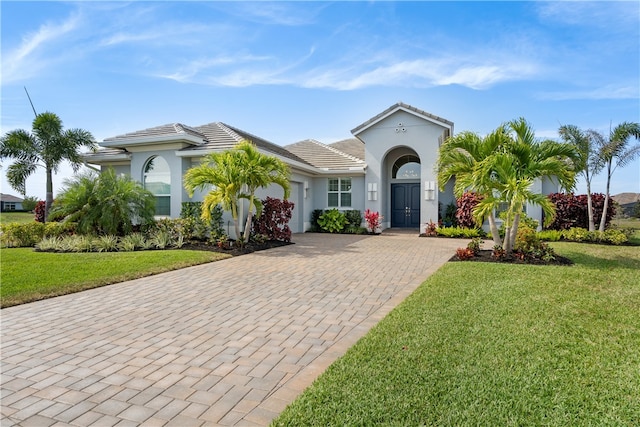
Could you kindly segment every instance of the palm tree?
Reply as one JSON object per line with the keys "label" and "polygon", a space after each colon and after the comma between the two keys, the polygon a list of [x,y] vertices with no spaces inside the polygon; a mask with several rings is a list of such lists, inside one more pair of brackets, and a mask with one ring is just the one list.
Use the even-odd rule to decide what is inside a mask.
{"label": "palm tree", "polygon": [[[483,162],[506,143],[506,134],[502,126],[493,132],[483,138],[473,132],[465,131],[447,139],[440,148],[437,166],[440,190],[443,191],[446,184],[450,179],[455,177],[454,192],[455,197],[461,197],[464,192],[470,190],[482,195],[485,200],[494,198],[492,185],[488,176],[482,177],[481,172]],[[495,245],[502,245],[502,240],[495,219],[493,209],[485,212],[480,216],[476,216],[476,220],[480,225],[486,217],[489,222],[490,229]]]}
{"label": "palm tree", "polygon": [[584,132],[575,125],[561,125],[558,131],[561,137],[565,142],[573,145],[577,149],[576,171],[584,176],[587,192],[588,223],[589,231],[595,231],[595,225],[591,192],[591,184],[593,177],[599,173],[604,165],[597,150],[596,143],[589,132]]}
{"label": "palm tree", "polygon": [[575,164],[578,157],[575,147],[569,144],[547,140],[540,142],[536,140],[534,130],[524,117],[508,122],[507,127],[510,135],[510,139],[503,153],[497,153],[493,156],[495,164],[494,172],[497,176],[496,185],[496,190],[503,195],[503,201],[508,203],[505,225],[507,232],[505,236],[505,249],[508,253],[514,246],[520,217],[526,203],[534,204],[540,206],[545,214],[547,221],[551,221],[555,213],[555,208],[548,198],[530,191],[530,186],[536,178],[550,178],[558,182],[561,188],[569,190],[575,186]]}
{"label": "palm tree", "polygon": [[610,131],[608,139],[599,132],[590,129],[589,133],[590,137],[594,139],[599,147],[599,154],[600,158],[607,168],[607,176],[606,191],[603,210],[599,227],[599,232],[604,232],[610,191],[610,183],[612,175],[618,166],[622,168],[637,158],[640,154],[640,144],[629,147],[629,143],[632,136],[640,140],[640,123],[628,122],[623,122]]}
{"label": "palm tree", "polygon": [[554,212],[553,206],[547,198],[530,190],[533,181],[537,178],[552,177],[564,188],[572,188],[575,181],[575,174],[573,164],[576,154],[573,146],[552,141],[537,142],[532,127],[522,117],[499,127],[485,138],[481,138],[472,133],[465,132],[449,139],[441,146],[438,164],[438,176],[441,187],[451,178],[455,176],[454,193],[459,194],[468,189],[483,195],[483,199],[474,210],[474,215],[480,224],[485,218],[489,219],[492,236],[496,245],[503,245],[498,232],[493,212],[502,205],[506,204],[504,249],[509,253],[513,248],[521,214],[526,204],[530,203],[540,205],[550,221]]}
{"label": "palm tree", "polygon": [[49,210],[53,201],[53,189],[52,174],[56,172],[63,161],[69,161],[73,167],[74,173],[78,171],[82,163],[79,150],[84,147],[95,150],[97,146],[91,133],[82,129],[75,129],[63,130],[62,122],[56,114],[49,112],[45,112],[37,115],[33,122],[31,133],[21,129],[8,132],[0,140],[0,159],[12,158],[17,160],[7,169],[7,179],[12,188],[25,195],[25,180],[36,171],[37,167],[44,167],[46,175],[46,186],[45,221],[47,221]]}
{"label": "palm tree", "polygon": [[211,216],[212,209],[220,203],[224,210],[230,211],[233,219],[236,238],[240,236],[238,213],[238,203],[242,188],[242,171],[239,158],[232,149],[208,154],[200,165],[189,169],[184,176],[184,185],[191,198],[196,190],[211,190],[204,196],[201,217],[209,222]]}
{"label": "palm tree", "polygon": [[242,175],[241,179],[246,186],[247,191],[239,197],[249,199],[248,213],[244,233],[244,243],[249,240],[253,215],[253,208],[255,207],[257,215],[260,215],[262,210],[262,204],[260,200],[255,197],[255,193],[258,188],[265,188],[272,184],[276,184],[283,188],[284,192],[284,198],[288,200],[290,189],[289,177],[290,175],[289,168],[287,164],[275,157],[262,154],[257,149],[255,145],[248,141],[244,141],[236,147],[240,157]]}
{"label": "palm tree", "polygon": [[105,234],[124,235],[132,231],[134,223],[148,224],[153,222],[155,209],[155,196],[130,177],[126,176],[119,176],[110,168],[98,174],[94,172],[90,172],[65,181],[65,187],[53,204],[50,214],[51,218],[61,218],[67,221],[77,222],[77,231],[84,234]]}

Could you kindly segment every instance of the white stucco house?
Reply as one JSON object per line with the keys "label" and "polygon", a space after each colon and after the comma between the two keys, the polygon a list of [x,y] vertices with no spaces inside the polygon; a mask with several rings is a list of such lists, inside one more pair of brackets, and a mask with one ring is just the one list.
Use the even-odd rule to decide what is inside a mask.
{"label": "white stucco house", "polygon": [[[183,176],[188,169],[198,164],[205,154],[230,148],[242,140],[251,140],[261,152],[278,157],[291,167],[291,200],[295,205],[290,227],[293,232],[303,232],[309,229],[311,212],[316,209],[364,210],[369,209],[380,212],[384,217],[382,228],[421,228],[429,221],[437,221],[439,208],[455,201],[452,182],[448,183],[443,192],[439,192],[435,169],[440,144],[453,133],[453,122],[403,103],[397,103],[351,130],[354,138],[327,144],[310,139],[284,146],[278,145],[224,123],[216,122],[194,127],[178,123],[164,125],[107,138],[99,144],[101,149],[85,156],[85,162],[104,168],[113,167],[116,172],[131,175],[157,196],[157,216],[179,217],[182,202],[202,200],[203,194],[196,194],[190,199],[183,185]],[[548,194],[557,191],[557,186],[550,182],[537,182],[535,190]],[[268,196],[282,198],[282,190],[275,186],[258,192],[260,198]],[[527,214],[535,219],[541,218],[541,209],[530,205]]]}

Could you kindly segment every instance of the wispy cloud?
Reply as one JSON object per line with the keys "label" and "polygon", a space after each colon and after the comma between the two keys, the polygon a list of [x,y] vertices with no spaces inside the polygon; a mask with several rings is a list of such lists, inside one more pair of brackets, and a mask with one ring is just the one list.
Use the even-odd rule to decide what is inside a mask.
{"label": "wispy cloud", "polygon": [[563,100],[585,100],[628,99],[640,99],[640,89],[637,82],[633,83],[619,85],[613,84],[597,87],[564,91],[556,91],[542,92],[537,95],[537,99],[562,101]]}
{"label": "wispy cloud", "polygon": [[546,20],[564,24],[606,28],[608,30],[631,25],[637,28],[638,22],[638,13],[640,13],[640,6],[638,2],[634,1],[555,1],[551,2],[535,2],[534,6],[540,18]]}
{"label": "wispy cloud", "polygon": [[2,78],[3,84],[10,83],[26,79],[37,74],[51,62],[55,61],[57,58],[47,55],[45,52],[50,45],[56,42],[61,38],[75,30],[78,26],[80,20],[78,14],[73,14],[63,22],[59,24],[49,23],[43,25],[35,32],[24,37],[22,43],[15,49],[3,54],[2,61]]}

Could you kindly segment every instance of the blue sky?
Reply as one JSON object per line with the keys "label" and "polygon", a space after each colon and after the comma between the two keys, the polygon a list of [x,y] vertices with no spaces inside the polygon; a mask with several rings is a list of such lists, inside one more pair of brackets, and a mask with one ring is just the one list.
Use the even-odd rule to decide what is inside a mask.
{"label": "blue sky", "polygon": [[[2,30],[1,133],[18,128],[31,129],[33,114],[24,90],[26,85],[37,112],[52,111],[60,116],[66,128],[85,128],[98,139],[177,121],[194,127],[219,120],[283,146],[309,137],[327,143],[350,137],[350,130],[397,102],[403,102],[455,122],[455,132],[470,130],[484,135],[511,118],[526,117],[540,138],[556,138],[559,125],[566,124],[608,132],[610,126],[625,121],[640,121],[640,2],[627,2],[86,2],[2,2],[0,6]],[[640,160],[614,173],[611,193],[640,192]],[[27,194],[44,198],[44,173],[27,180]],[[66,165],[53,180],[57,192],[71,171]],[[594,179],[594,190],[604,192],[605,176]],[[2,169],[2,192],[16,194],[7,183]],[[577,192],[585,192],[584,183],[579,183]]]}

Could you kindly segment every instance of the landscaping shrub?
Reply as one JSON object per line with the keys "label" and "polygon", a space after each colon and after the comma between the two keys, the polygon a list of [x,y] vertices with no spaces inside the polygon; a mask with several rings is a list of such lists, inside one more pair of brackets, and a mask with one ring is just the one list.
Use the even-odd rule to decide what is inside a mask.
{"label": "landscaping shrub", "polygon": [[45,224],[41,222],[34,222],[36,221],[28,223],[12,223],[0,225],[0,229],[2,233],[0,237],[0,242],[3,247],[29,247],[33,246],[41,240],[45,235]]}
{"label": "landscaping shrub", "polygon": [[485,237],[486,233],[482,229],[478,228],[465,228],[458,226],[452,227],[440,227],[436,229],[438,236],[453,238],[466,238]]}
{"label": "landscaping shrub", "polygon": [[569,229],[562,232],[563,236],[566,240],[574,242],[581,242],[590,241],[591,239],[589,232],[587,229],[580,227],[573,227]]}
{"label": "landscaping shrub", "polygon": [[457,207],[455,203],[451,203],[446,206],[443,216],[442,214],[442,223],[445,227],[449,227],[458,225],[456,215],[457,217]]}
{"label": "landscaping shrub", "polygon": [[557,230],[542,230],[537,233],[539,239],[543,241],[555,242],[561,240],[562,238],[563,233],[561,231]]}
{"label": "landscaping shrub", "polygon": [[253,234],[266,236],[266,239],[279,241],[290,242],[292,233],[288,224],[292,217],[294,207],[294,203],[287,200],[283,200],[276,198],[268,197],[262,201],[263,206],[261,215],[253,218]]}
{"label": "landscaping shrub", "polygon": [[[587,195],[575,195],[572,193],[554,193],[547,196],[554,204],[556,208],[556,215],[553,221],[545,228],[556,230],[566,230],[572,228],[581,228],[588,229],[588,222]],[[592,202],[594,214],[594,221],[597,228],[600,221],[604,205],[605,196],[600,193],[592,193]],[[609,227],[611,219],[615,216],[615,208],[613,199],[609,198],[606,220],[606,227]]]}
{"label": "landscaping shrub", "polygon": [[328,232],[333,233],[337,233],[342,232],[347,222],[345,215],[337,209],[334,208],[326,211],[319,217],[318,222],[322,230]]}
{"label": "landscaping shrub", "polygon": [[216,205],[211,212],[211,220],[207,221],[201,217],[202,209],[202,202],[183,202],[180,215],[180,218],[184,220],[183,225],[183,232],[186,239],[193,239],[205,241],[211,238],[217,238],[224,234],[223,223],[223,210],[220,205]]}
{"label": "landscaping shrub", "polygon": [[472,228],[476,227],[476,222],[473,215],[473,210],[482,199],[483,197],[473,192],[465,192],[462,196],[457,199],[457,208],[455,217],[457,222],[457,225],[464,228]]}
{"label": "landscaping shrub", "polygon": [[462,261],[471,259],[475,256],[474,251],[468,248],[458,248],[456,251],[456,255],[458,259]]}
{"label": "landscaping shrub", "polygon": [[148,245],[144,236],[142,233],[132,233],[128,235],[121,238],[118,247],[120,251],[133,251],[147,248],[147,244]]}
{"label": "landscaping shrub", "polygon": [[118,245],[119,241],[117,236],[111,235],[102,235],[93,240],[93,244],[97,252],[114,252],[118,250]]}
{"label": "landscaping shrub", "polygon": [[362,215],[359,210],[348,210],[344,212],[347,222],[347,229],[356,229],[360,228],[363,221]]}
{"label": "landscaping shrub", "polygon": [[474,256],[478,255],[480,251],[481,244],[485,242],[478,237],[472,239],[466,247],[472,251]]}
{"label": "landscaping shrub", "polygon": [[38,201],[34,209],[34,214],[36,223],[37,222],[44,223],[45,213],[45,208],[46,204],[45,201]]}
{"label": "landscaping shrub", "polygon": [[366,223],[367,231],[371,233],[376,233],[380,229],[383,216],[379,212],[366,209],[364,214],[364,218]]}
{"label": "landscaping shrub", "polygon": [[319,221],[320,216],[324,213],[322,209],[316,209],[311,212],[310,225],[310,231],[314,232],[318,232],[322,231],[322,229],[318,221]]}

